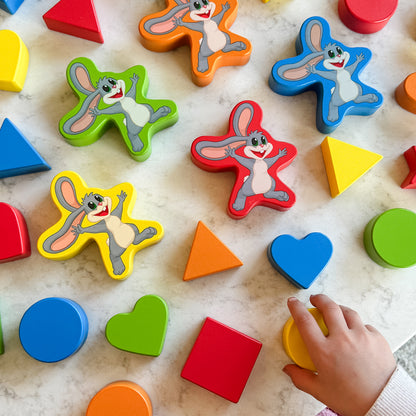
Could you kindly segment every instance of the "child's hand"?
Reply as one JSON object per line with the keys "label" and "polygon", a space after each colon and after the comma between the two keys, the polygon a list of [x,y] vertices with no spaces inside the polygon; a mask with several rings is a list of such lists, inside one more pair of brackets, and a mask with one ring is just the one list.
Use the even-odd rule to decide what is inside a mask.
{"label": "child's hand", "polygon": [[330,334],[325,337],[315,320],[302,303],[295,298],[288,298],[288,307],[303,339],[318,373],[303,369],[293,364],[285,366],[283,371],[290,376],[295,386],[306,393],[310,394],[336,412],[344,416],[363,416],[371,407],[383,389],[396,367],[396,362],[387,341],[376,329],[369,325],[364,325],[358,313],[349,308],[338,305],[325,295],[315,295],[310,298],[311,303],[320,310]]}

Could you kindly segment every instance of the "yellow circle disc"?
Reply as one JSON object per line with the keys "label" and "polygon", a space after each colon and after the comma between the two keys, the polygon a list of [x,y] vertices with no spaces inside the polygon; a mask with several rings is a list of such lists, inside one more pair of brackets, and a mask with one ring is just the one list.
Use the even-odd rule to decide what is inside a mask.
{"label": "yellow circle disc", "polygon": [[[293,317],[290,317],[286,323],[283,330],[283,345],[286,353],[294,363],[301,367],[312,371],[316,371],[315,366],[311,359],[304,342],[294,321]],[[309,311],[314,317],[325,336],[328,336],[328,331],[321,313],[317,308],[310,308]]]}

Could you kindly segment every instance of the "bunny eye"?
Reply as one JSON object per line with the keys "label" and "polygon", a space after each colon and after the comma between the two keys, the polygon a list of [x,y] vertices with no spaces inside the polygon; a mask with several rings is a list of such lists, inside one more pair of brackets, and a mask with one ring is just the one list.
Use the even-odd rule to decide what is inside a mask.
{"label": "bunny eye", "polygon": [[265,145],[267,144],[267,140],[265,136],[262,136],[261,138],[261,142],[264,146]]}
{"label": "bunny eye", "polygon": [[333,50],[328,50],[328,52],[327,52],[329,57],[332,58],[336,57],[335,56],[335,54]]}
{"label": "bunny eye", "polygon": [[343,50],[339,47],[337,45],[336,50],[339,55],[341,55],[343,52]]}
{"label": "bunny eye", "polygon": [[197,1],[193,3],[193,4],[196,10],[197,8],[197,10],[201,9],[201,4]]}
{"label": "bunny eye", "polygon": [[252,138],[252,139],[251,141],[253,146],[258,146],[259,142],[258,144],[258,139],[256,138]]}
{"label": "bunny eye", "polygon": [[108,93],[108,91],[109,93],[111,89],[108,85],[104,85],[102,88],[104,91]]}
{"label": "bunny eye", "polygon": [[102,202],[103,200],[103,198],[99,195],[95,195],[94,197],[98,202]]}
{"label": "bunny eye", "polygon": [[97,206],[94,202],[90,202],[89,201],[88,206],[91,210],[95,210],[97,207]]}
{"label": "bunny eye", "polygon": [[108,82],[113,85],[116,85],[116,81],[113,79],[108,79]]}
{"label": "bunny eye", "polygon": [[202,2],[204,5],[208,5],[209,1],[208,3],[208,0],[202,0]]}

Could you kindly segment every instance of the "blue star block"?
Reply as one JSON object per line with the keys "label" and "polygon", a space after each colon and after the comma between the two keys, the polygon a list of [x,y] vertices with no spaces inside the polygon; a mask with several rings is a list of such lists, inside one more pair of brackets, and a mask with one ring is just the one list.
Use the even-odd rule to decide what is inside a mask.
{"label": "blue star block", "polygon": [[378,91],[362,83],[359,79],[359,74],[368,63],[372,55],[370,49],[359,47],[349,48],[338,41],[331,38],[329,25],[326,20],[320,17],[311,17],[304,22],[296,41],[296,50],[297,56],[279,61],[273,66],[269,79],[269,85],[273,91],[279,94],[289,96],[296,95],[308,90],[315,90],[318,100],[316,113],[316,124],[319,131],[325,134],[332,132],[342,121],[345,115],[371,115],[382,105],[383,97]]}

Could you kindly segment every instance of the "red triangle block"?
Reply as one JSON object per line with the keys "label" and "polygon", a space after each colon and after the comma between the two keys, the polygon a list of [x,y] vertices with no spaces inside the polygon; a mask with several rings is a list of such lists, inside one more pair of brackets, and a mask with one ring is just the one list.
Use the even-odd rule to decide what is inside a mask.
{"label": "red triangle block", "polygon": [[104,43],[103,39],[97,18],[93,0],[61,0],[47,12],[43,16],[44,21],[49,29],[81,38],[100,43]]}

